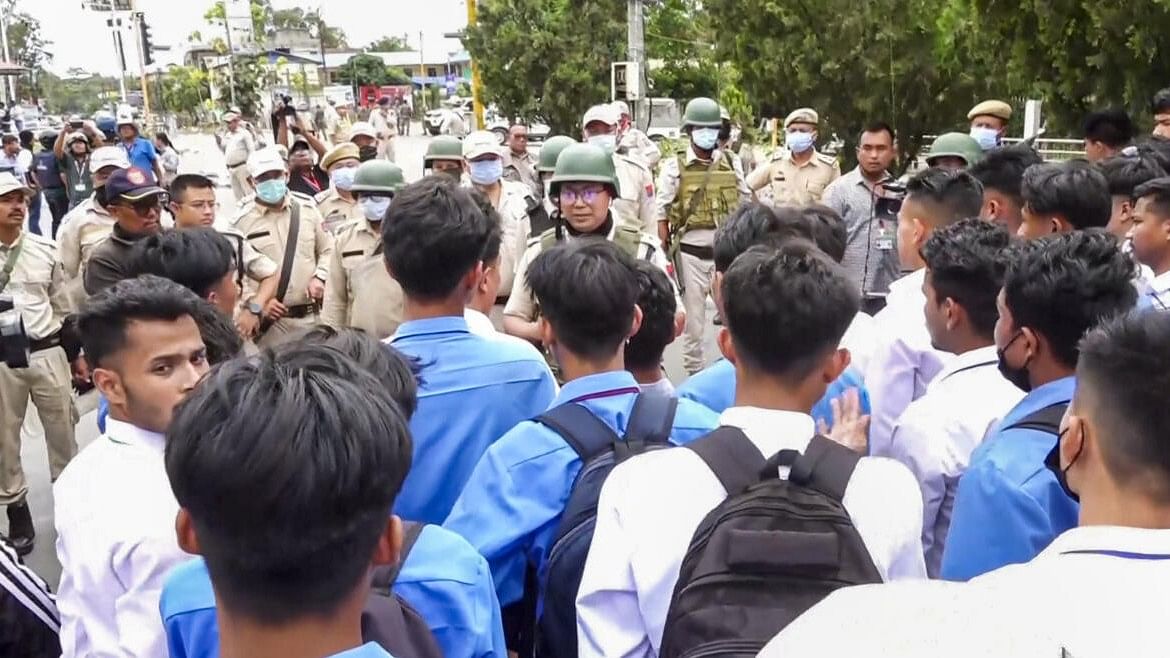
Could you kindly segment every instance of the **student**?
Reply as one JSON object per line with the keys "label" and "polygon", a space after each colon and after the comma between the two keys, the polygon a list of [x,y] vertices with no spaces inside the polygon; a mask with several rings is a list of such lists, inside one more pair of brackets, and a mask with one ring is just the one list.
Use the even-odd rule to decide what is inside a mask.
{"label": "student", "polygon": [[[401,567],[392,589],[424,617],[445,655],[477,658],[504,657],[506,653],[498,603],[487,562],[461,537],[434,525],[425,525]],[[215,599],[205,560],[195,559],[175,568],[164,586],[160,605],[172,658],[213,658],[219,654]],[[372,375],[390,396],[408,421],[417,407],[417,387],[413,364],[392,348],[385,347],[375,337],[355,329],[336,330],[322,325],[309,331],[298,340],[299,345],[322,345],[336,349]]]}
{"label": "student", "polygon": [[1024,202],[1021,225],[1016,234],[1022,238],[1031,239],[1052,234],[1107,226],[1113,208],[1107,180],[1096,167],[1084,161],[1074,160],[1057,164],[1048,163],[1031,166],[1024,174],[1021,191]]}
{"label": "student", "polygon": [[1098,165],[1108,184],[1112,202],[1112,211],[1107,230],[1117,238],[1119,242],[1126,243],[1131,227],[1135,201],[1133,194],[1137,186],[1167,174],[1152,156],[1135,156],[1121,155],[1104,160]]}
{"label": "student", "polygon": [[415,444],[415,460],[402,495],[397,499],[395,511],[406,519],[428,523],[442,523],[486,448],[519,422],[545,411],[554,397],[554,381],[544,360],[535,351],[471,334],[463,313],[484,271],[484,245],[498,229],[478,208],[470,193],[434,176],[402,188],[391,205],[381,226],[387,270],[400,284],[406,297],[403,323],[389,341],[395,348],[422,363],[419,409],[410,426]]}
{"label": "student", "polygon": [[1133,255],[1140,264],[1150,268],[1153,274],[1148,287],[1141,295],[1138,301],[1139,308],[1170,309],[1170,177],[1161,177],[1138,186],[1133,193],[1136,202],[1132,218],[1131,241]]}
{"label": "student", "polygon": [[673,284],[665,273],[655,266],[645,261],[635,261],[635,274],[638,285],[637,307],[642,311],[642,320],[638,331],[628,339],[624,351],[625,368],[632,374],[642,391],[654,391],[673,398],[675,392],[674,387],[663,371],[662,358],[665,350],[678,336],[675,320],[677,305]]}
{"label": "student", "polygon": [[[717,279],[725,272],[736,258],[756,244],[778,246],[792,239],[810,237],[809,224],[799,211],[783,208],[775,210],[759,203],[741,205],[716,232],[714,247],[714,263]],[[721,359],[702,371],[692,376],[678,388],[679,397],[696,401],[719,414],[734,404],[737,382],[733,363],[725,359]],[[813,418],[826,423],[833,423],[831,401],[840,397],[852,388],[858,391],[862,413],[868,413],[870,408],[869,398],[862,380],[860,371],[850,367],[828,386],[824,396],[813,409]],[[721,287],[716,279],[712,286],[712,295],[718,308],[722,306]]]}
{"label": "student", "polygon": [[1099,162],[1118,155],[1122,150],[1131,143],[1136,132],[1132,120],[1123,109],[1111,108],[1105,110],[1092,112],[1086,118],[1083,124],[1083,135],[1085,144],[1086,158],[1091,162]]}
{"label": "student", "polygon": [[60,620],[55,599],[44,580],[23,563],[16,551],[4,537],[0,536],[0,655],[29,658],[58,658],[61,654],[61,646],[59,638]]}
{"label": "student", "polygon": [[[834,262],[842,264],[847,246],[848,236],[843,217],[833,209],[821,204],[815,204],[801,208],[801,213],[808,224],[812,240],[820,250],[830,257]],[[864,373],[872,356],[875,345],[873,318],[860,309],[842,339],[841,347],[849,350],[851,357],[851,367],[860,373]]]}
{"label": "student", "polygon": [[1015,426],[1042,409],[1068,404],[1074,389],[1079,342],[1086,332],[1104,319],[1132,308],[1137,294],[1131,284],[1134,270],[1132,260],[1120,252],[1113,237],[1103,231],[1080,231],[1025,244],[1009,265],[997,303],[999,315],[994,334],[1000,372],[1027,395],[1005,416],[996,430],[973,452],[969,468],[960,479],[940,573],[947,580],[965,580],[1010,563],[1025,562],[1039,554],[1057,535],[1076,524],[1077,504],[1063,492],[1054,475],[1044,467],[1044,457],[1053,445],[1054,431]]}
{"label": "student", "polygon": [[926,301],[923,291],[925,265],[919,252],[925,242],[935,231],[964,219],[978,216],[982,203],[982,185],[968,172],[930,168],[915,175],[906,185],[906,196],[899,212],[897,227],[897,247],[902,270],[910,273],[891,284],[886,307],[875,316],[875,349],[864,378],[874,400],[869,433],[870,454],[887,456],[894,423],[911,402],[924,394],[928,385],[946,365],[950,357],[932,346],[923,311]]}
{"label": "student", "polygon": [[1022,210],[1024,203],[1022,195],[1022,182],[1024,173],[1029,167],[1044,162],[1032,147],[1026,144],[1012,145],[985,151],[984,158],[967,170],[983,184],[983,205],[979,216],[1005,227],[1011,235],[1016,235],[1023,221]]}
{"label": "student", "polygon": [[[224,658],[257,656],[383,658],[391,655],[374,643],[362,645],[362,611],[367,599],[372,566],[396,564],[403,544],[402,520],[388,513],[410,467],[410,436],[402,411],[379,380],[337,350],[323,346],[290,344],[251,359],[234,361],[216,369],[177,412],[168,436],[165,470],[180,506],[173,528],[182,548],[205,559],[217,602],[220,655]],[[268,412],[259,416],[243,399]]]}
{"label": "student", "polygon": [[[623,347],[627,339],[638,331],[643,315],[636,305],[638,290],[632,257],[607,240],[595,239],[553,247],[535,258],[527,272],[528,282],[542,309],[540,325],[542,343],[549,346],[560,364],[566,381],[551,407],[578,402],[619,436],[624,436],[639,389],[635,378],[624,369]],[[539,422],[525,419],[509,431],[482,456],[444,526],[463,536],[489,560],[501,604],[506,606],[522,599],[526,564],[542,569],[564,507],[582,463],[577,453],[559,433]],[[681,445],[709,431],[717,422],[714,414],[694,403],[679,400],[669,438]]]}
{"label": "student", "polygon": [[[784,449],[804,451],[816,430],[809,411],[846,367],[848,356],[838,343],[860,306],[859,293],[842,268],[805,240],[792,240],[776,249],[758,245],[739,257],[721,278],[725,327],[719,333],[719,347],[736,370],[736,404],[722,413],[718,424],[741,428],[763,455],[771,456]],[[636,456],[616,466],[602,488],[595,533],[577,600],[580,656],[656,656],[660,650],[664,623],[683,557],[701,520],[728,495],[726,491],[698,454],[686,449],[668,449]],[[883,579],[925,578],[921,547],[921,498],[910,472],[892,460],[865,457],[858,463],[844,496],[844,504]]]}
{"label": "student", "polygon": [[156,656],[165,654],[165,638],[157,610],[159,593],[168,570],[188,558],[175,541],[175,517],[178,509],[163,467],[163,455],[173,410],[208,370],[205,349],[194,316],[200,300],[193,292],[173,282],[150,275],[118,282],[87,301],[80,312],[79,329],[95,386],[110,403],[110,416],[105,433],[70,462],[54,486],[56,549],[62,569],[58,598],[63,656],[115,655]]}
{"label": "student", "polygon": [[1093,330],[1081,341],[1076,390],[1047,464],[1081,500],[1078,527],[1066,530],[1029,563],[1004,567],[963,584],[931,582],[858,587],[838,591],[790,625],[759,655],[763,658],[865,655],[870,656],[1160,656],[1165,650],[1165,607],[1159,599],[1170,583],[1165,559],[1170,552],[1170,466],[1164,432],[1170,420],[1164,394],[1170,384],[1170,314],[1130,313]]}
{"label": "student", "polygon": [[928,574],[937,578],[957,485],[974,449],[998,420],[1022,398],[1024,393],[999,374],[993,333],[998,316],[996,302],[1010,255],[1011,237],[1004,228],[981,219],[970,219],[936,230],[920,249],[925,265],[925,323],[933,348],[954,356],[931,383],[923,396],[912,402],[894,423],[888,455],[906,465],[918,480],[924,503],[923,544]]}

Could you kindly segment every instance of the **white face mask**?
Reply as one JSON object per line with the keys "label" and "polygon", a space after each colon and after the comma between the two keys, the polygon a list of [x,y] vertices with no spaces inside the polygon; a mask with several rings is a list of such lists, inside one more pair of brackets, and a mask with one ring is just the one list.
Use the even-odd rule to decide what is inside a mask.
{"label": "white face mask", "polygon": [[364,196],[359,199],[359,203],[365,217],[368,221],[375,222],[380,222],[384,217],[391,202],[392,198],[388,196]]}
{"label": "white face mask", "polygon": [[710,151],[716,147],[718,140],[719,128],[695,128],[692,132],[692,138],[694,145],[705,151]]}
{"label": "white face mask", "polygon": [[600,134],[598,135],[593,135],[587,138],[587,143],[603,149],[608,153],[612,153],[616,149],[617,139],[615,134]]}

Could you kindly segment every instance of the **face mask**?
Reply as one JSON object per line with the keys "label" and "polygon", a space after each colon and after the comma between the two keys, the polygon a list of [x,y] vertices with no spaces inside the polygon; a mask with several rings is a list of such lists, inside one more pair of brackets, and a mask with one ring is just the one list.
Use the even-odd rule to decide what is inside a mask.
{"label": "face mask", "polygon": [[1018,338],[1022,335],[1022,331],[1018,331],[1003,349],[997,350],[998,363],[997,364],[998,369],[1002,376],[1018,388],[1026,393],[1031,391],[1032,387],[1028,375],[1027,366],[1031,357],[1029,357],[1021,367],[1017,368],[1011,366],[1006,362],[1005,353]]}
{"label": "face mask", "polygon": [[385,196],[365,196],[359,199],[359,203],[366,219],[371,222],[380,222],[384,217],[391,202],[391,197]]}
{"label": "face mask", "polygon": [[1067,466],[1062,469],[1060,465],[1060,455],[1061,441],[1064,435],[1068,432],[1068,427],[1058,435],[1056,444],[1046,457],[1045,462],[1045,466],[1052,472],[1061,488],[1066,495],[1073,500],[1079,503],[1079,495],[1070,489],[1067,478],[1068,472],[1079,457],[1083,448],[1083,435],[1081,446]]}
{"label": "face mask", "polygon": [[256,186],[256,198],[262,202],[270,204],[277,204],[284,198],[287,192],[287,188],[286,181],[282,179],[265,180]]}
{"label": "face mask", "polygon": [[502,176],[503,170],[503,165],[502,160],[495,158],[478,161],[473,161],[469,163],[469,176],[473,183],[481,185],[491,185],[499,181]]}
{"label": "face mask", "polygon": [[803,153],[812,148],[814,141],[814,135],[810,133],[795,131],[785,133],[785,144],[790,151],[794,153]]}
{"label": "face mask", "polygon": [[982,149],[986,151],[994,148],[998,145],[999,135],[998,131],[990,128],[982,127],[973,127],[970,132],[970,136],[977,141]]}
{"label": "face mask", "polygon": [[692,131],[692,140],[695,146],[702,150],[709,151],[714,149],[718,140],[719,128],[697,128]]}
{"label": "face mask", "polygon": [[377,147],[370,145],[359,147],[359,161],[363,162],[377,158]]}
{"label": "face mask", "polygon": [[338,169],[331,173],[331,180],[334,186],[338,189],[346,191],[350,190],[353,186],[356,170],[354,167],[348,167],[346,168]]}
{"label": "face mask", "polygon": [[601,134],[588,137],[587,142],[588,143],[603,149],[608,153],[612,153],[616,147],[616,136],[612,134]]}
{"label": "face mask", "polygon": [[107,205],[106,192],[105,188],[104,186],[98,187],[93,190],[95,202],[104,207]]}

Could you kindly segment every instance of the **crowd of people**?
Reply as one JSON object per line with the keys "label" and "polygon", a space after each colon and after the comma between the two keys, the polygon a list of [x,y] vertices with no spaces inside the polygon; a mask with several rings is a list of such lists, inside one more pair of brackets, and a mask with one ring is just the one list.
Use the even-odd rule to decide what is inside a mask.
{"label": "crowd of people", "polygon": [[[1138,141],[1130,117],[1108,109],[1085,120],[1086,159],[1045,163],[1029,143],[1005,144],[1012,106],[989,100],[972,107],[969,132],[941,134],[917,171],[896,179],[897,134],[880,120],[860,132],[852,172],[817,150],[818,112],[799,107],[783,121],[785,149],[748,172],[730,147],[730,117],[712,98],[686,104],[683,149],[663,155],[632,123],[624,103],[594,105],[582,117],[580,138],[553,136],[533,155],[525,127],[430,140],[421,180],[409,181],[394,160],[393,125],[355,122],[341,139],[294,113],[273,115],[273,147],[232,111],[221,144],[239,205],[221,209],[211,178],[178,172],[169,139],[152,144],[128,124],[112,146],[89,126],[51,143],[69,210],[54,241],[26,230],[33,189],[19,172],[0,172],[0,294],[11,295],[24,333],[3,336],[4,355],[29,354],[28,362],[0,364],[0,497],[10,524],[0,547],[0,656],[202,657],[931,656],[1161,656],[1158,596],[1170,555],[1170,451],[1161,440],[1170,363],[1170,134],[1170,90],[1154,98],[1155,136]],[[37,541],[19,457],[21,429],[30,401],[39,414],[49,452],[60,584],[55,593],[20,561]],[[77,451],[75,390],[97,389],[101,437]],[[678,338],[687,379],[666,378],[664,352]],[[714,325],[719,355],[703,353]]]}

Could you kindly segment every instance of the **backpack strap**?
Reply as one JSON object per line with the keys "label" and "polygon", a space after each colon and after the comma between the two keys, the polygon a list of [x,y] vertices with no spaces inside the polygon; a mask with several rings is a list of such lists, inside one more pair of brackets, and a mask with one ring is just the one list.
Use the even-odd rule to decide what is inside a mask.
{"label": "backpack strap", "polygon": [[647,444],[665,444],[669,442],[678,401],[675,397],[643,392],[637,395],[627,424],[624,440],[614,444],[617,462],[623,461],[630,456],[643,452]]}
{"label": "backpack strap", "polygon": [[389,592],[401,570],[402,566],[406,561],[412,549],[426,524],[412,521],[403,521],[404,536],[398,564],[376,568],[371,575],[371,585],[374,589],[383,590]]}
{"label": "backpack strap", "polygon": [[1068,406],[1069,402],[1060,402],[1035,411],[1001,430],[1002,431],[1013,429],[1025,429],[1046,432],[1054,435],[1059,434],[1059,426]]}
{"label": "backpack strap", "polygon": [[862,455],[823,436],[817,435],[812,438],[807,449],[797,457],[792,464],[788,479],[795,484],[816,490],[837,501],[841,502],[850,479]]}
{"label": "backpack strap", "polygon": [[597,455],[611,448],[619,439],[612,429],[581,404],[575,403],[568,403],[553,408],[533,420],[544,425],[558,433],[577,453],[584,463]]}
{"label": "backpack strap", "polygon": [[760,480],[760,474],[766,463],[764,456],[739,428],[728,426],[720,426],[705,436],[685,446],[700,457],[713,472],[730,496],[735,495]]}

